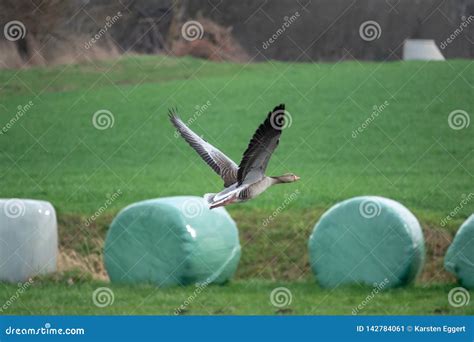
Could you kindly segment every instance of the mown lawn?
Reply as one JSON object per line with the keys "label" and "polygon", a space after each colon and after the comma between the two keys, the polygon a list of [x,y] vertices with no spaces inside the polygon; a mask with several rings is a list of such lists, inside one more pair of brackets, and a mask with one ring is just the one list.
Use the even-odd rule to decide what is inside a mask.
{"label": "mown lawn", "polygon": [[[371,289],[320,290],[313,282],[308,268],[306,242],[314,223],[327,208],[344,199],[360,195],[379,195],[397,200],[413,211],[422,224],[427,237],[428,259],[426,270],[414,288],[398,289],[381,294],[364,309],[363,313],[438,313],[463,314],[473,308],[454,309],[447,304],[447,292],[456,284],[442,269],[442,256],[457,228],[474,210],[473,201],[462,207],[445,228],[439,223],[474,189],[473,124],[457,131],[449,127],[448,114],[461,108],[472,115],[473,104],[474,66],[471,61],[366,63],[348,62],[333,64],[299,64],[272,62],[243,65],[208,62],[189,58],[145,57],[130,56],[114,61],[36,69],[0,71],[0,129],[10,123],[0,136],[0,197],[45,199],[54,204],[59,216],[61,249],[76,253],[78,258],[94,255],[100,260],[103,239],[111,218],[124,206],[143,199],[176,195],[199,195],[220,190],[221,181],[181,139],[176,138],[167,118],[167,108],[177,106],[184,120],[192,119],[191,127],[238,162],[253,132],[269,110],[279,103],[285,103],[293,121],[284,132],[280,144],[269,165],[268,173],[274,175],[292,171],[302,177],[298,183],[277,187],[248,203],[228,208],[241,230],[242,260],[234,282],[222,287],[209,287],[189,309],[189,313],[258,314],[276,312],[268,301],[269,292],[283,281],[294,291],[294,301],[287,313],[295,314],[348,313]],[[98,310],[91,306],[91,292],[100,284],[91,282],[68,284],[46,281],[30,289],[9,309],[8,313],[127,313],[169,313],[192,289],[168,289],[112,287],[117,301],[110,307]],[[113,127],[100,131],[91,123],[94,113],[104,108],[113,114]],[[121,194],[89,228],[82,223],[120,189]],[[262,223],[296,189],[300,193],[269,226],[263,227]],[[11,125],[18,107],[30,102],[34,105]],[[10,297],[15,287],[0,284],[0,299]],[[373,116],[374,106],[385,108]],[[140,299],[148,298],[145,304],[139,305]]]}

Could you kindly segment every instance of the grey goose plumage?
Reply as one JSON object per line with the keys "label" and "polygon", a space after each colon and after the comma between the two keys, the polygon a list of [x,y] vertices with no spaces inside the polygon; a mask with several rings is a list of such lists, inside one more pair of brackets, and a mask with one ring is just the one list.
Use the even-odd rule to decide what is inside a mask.
{"label": "grey goose plumage", "polygon": [[170,120],[184,139],[219,176],[224,180],[224,190],[218,193],[208,194],[204,196],[207,200],[211,208],[249,200],[257,196],[274,184],[295,182],[300,178],[293,174],[286,174],[282,176],[274,177],[265,176],[265,171],[272,154],[278,145],[281,134],[286,122],[286,115],[285,106],[281,104],[268,113],[267,117],[254,134],[243,156],[239,166],[222,152],[197,135],[178,117],[176,109],[170,109],[169,114]]}

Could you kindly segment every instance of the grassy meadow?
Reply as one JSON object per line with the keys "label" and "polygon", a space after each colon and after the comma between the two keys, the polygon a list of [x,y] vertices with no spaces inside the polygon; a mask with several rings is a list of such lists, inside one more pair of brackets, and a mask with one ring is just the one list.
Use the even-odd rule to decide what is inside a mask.
{"label": "grassy meadow", "polygon": [[[193,288],[158,289],[150,286],[130,287],[108,284],[101,260],[103,244],[108,225],[119,210],[130,203],[151,198],[179,195],[199,195],[220,190],[222,182],[181,139],[176,137],[167,117],[168,108],[177,107],[183,119],[197,132],[238,162],[257,126],[276,104],[285,103],[292,120],[270,162],[267,173],[271,175],[293,172],[302,178],[299,182],[273,188],[251,202],[227,207],[240,229],[242,256],[235,280],[224,286],[210,286],[187,307],[186,314],[349,314],[370,292],[371,288],[359,287],[325,290],[318,287],[309,269],[306,245],[313,226],[323,212],[339,201],[358,195],[378,195],[398,200],[416,215],[423,227],[427,246],[427,263],[414,286],[382,292],[367,304],[359,314],[474,314],[473,303],[458,309],[448,305],[447,294],[457,281],[442,269],[444,253],[458,227],[474,210],[474,202],[463,206],[445,226],[440,223],[474,188],[474,124],[456,131],[448,123],[448,113],[460,109],[473,112],[474,66],[471,61],[363,63],[355,61],[327,64],[307,64],[272,62],[247,64],[215,63],[196,59],[147,56],[128,56],[112,61],[19,70],[0,70],[0,198],[28,198],[49,200],[58,212],[60,240],[59,273],[53,276],[38,278],[31,287],[2,314],[170,314],[193,292]],[[293,292],[293,303],[286,309],[275,308],[268,300],[272,288],[286,286]],[[115,303],[105,309],[92,305],[91,294],[100,285],[113,288]],[[97,129],[93,123],[93,114],[100,110],[110,111],[113,121],[107,129]],[[117,190],[121,193],[90,226],[83,225]],[[299,194],[267,226],[262,223],[297,189]],[[0,303],[14,295],[17,286],[0,283]],[[18,105],[30,107],[19,116]]]}

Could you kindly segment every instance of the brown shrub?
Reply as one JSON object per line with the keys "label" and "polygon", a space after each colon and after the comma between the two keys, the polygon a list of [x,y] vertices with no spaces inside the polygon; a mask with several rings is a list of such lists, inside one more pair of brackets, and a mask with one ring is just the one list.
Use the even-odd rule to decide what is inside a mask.
{"label": "brown shrub", "polygon": [[[185,40],[181,35],[174,35],[174,39],[171,43],[170,52],[177,56],[182,56],[189,55],[200,58],[208,59],[214,61],[222,61],[245,62],[249,61],[249,56],[232,35],[232,28],[226,28],[206,18],[199,18],[197,21],[203,26],[203,38],[192,41]],[[177,25],[175,29],[181,29],[181,26]]]}

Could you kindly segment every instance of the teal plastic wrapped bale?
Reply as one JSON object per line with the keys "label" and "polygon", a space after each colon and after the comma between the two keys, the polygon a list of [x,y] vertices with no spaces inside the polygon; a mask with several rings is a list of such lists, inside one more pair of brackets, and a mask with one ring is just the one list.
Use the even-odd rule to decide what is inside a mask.
{"label": "teal plastic wrapped bale", "polygon": [[462,225],[456,234],[451,245],[449,247],[445,257],[445,268],[456,276],[464,287],[471,289],[474,289],[474,215],[471,215]]}
{"label": "teal plastic wrapped bale", "polygon": [[236,224],[224,208],[209,209],[203,198],[183,196],[147,200],[130,205],[121,211],[113,221],[106,237],[104,255],[106,269],[112,282],[133,284],[140,283],[150,283],[160,286],[183,285],[201,283],[223,283],[229,280],[236,271],[240,257],[240,246]]}
{"label": "teal plastic wrapped bale", "polygon": [[364,196],[349,199],[337,204],[324,213],[315,226],[309,241],[309,253],[312,270],[321,286],[333,288],[338,286],[357,283],[386,288],[399,286],[407,284],[415,278],[423,266],[425,250],[422,230],[418,221],[410,211],[398,202],[386,198],[374,196]]}

